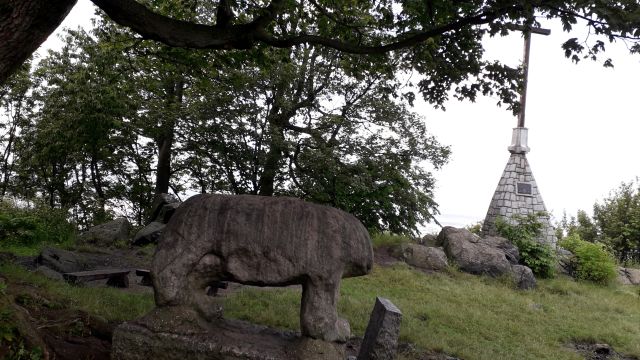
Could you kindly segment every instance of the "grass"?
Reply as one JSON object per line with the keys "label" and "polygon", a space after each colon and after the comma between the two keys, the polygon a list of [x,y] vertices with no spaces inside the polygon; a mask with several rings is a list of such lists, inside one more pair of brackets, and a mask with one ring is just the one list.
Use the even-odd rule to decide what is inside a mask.
{"label": "grass", "polygon": [[57,303],[62,304],[66,307],[79,309],[103,318],[108,321],[119,322],[139,317],[151,310],[154,305],[153,295],[149,294],[141,294],[127,293],[115,288],[98,288],[73,286],[62,281],[51,280],[35,273],[29,272],[16,265],[2,264],[0,268],[0,273],[13,282],[31,284],[43,290]]}
{"label": "grass", "polygon": [[412,241],[410,237],[403,235],[395,234],[387,232],[380,233],[375,233],[371,236],[373,247],[376,248],[384,246],[397,246],[403,244],[408,243]]}
{"label": "grass", "polygon": [[[404,313],[400,341],[412,342],[422,349],[438,350],[467,360],[478,359],[581,359],[566,345],[573,341],[587,341],[608,343],[621,353],[640,356],[640,294],[636,288],[606,287],[564,279],[542,280],[535,291],[515,291],[505,282],[459,273],[426,275],[401,264],[390,268],[377,268],[371,276],[343,280],[339,312],[350,321],[354,333],[360,336],[364,333],[375,296],[389,297]],[[300,295],[299,291],[288,289],[270,290],[246,289],[226,299],[225,315],[277,327],[299,329],[298,320]]]}
{"label": "grass", "polygon": [[[532,291],[518,291],[513,289],[509,282],[455,272],[426,275],[401,263],[392,267],[376,268],[370,276],[343,280],[339,313],[349,320],[354,334],[363,336],[376,296],[387,297],[403,311],[401,341],[414,343],[420,349],[442,351],[466,360],[483,359],[581,359],[567,345],[574,341],[607,343],[623,354],[640,357],[640,292],[637,287],[609,286],[605,287],[583,282],[575,282],[567,278],[539,281],[538,288]],[[151,294],[133,294],[110,288],[75,287],[60,281],[53,281],[13,265],[0,265],[0,273],[14,283],[31,284],[49,294],[55,302],[68,307],[80,309],[114,322],[134,319],[148,312],[154,306]],[[268,289],[246,288],[225,297],[225,315],[275,327],[298,330],[300,291],[295,289]]]}

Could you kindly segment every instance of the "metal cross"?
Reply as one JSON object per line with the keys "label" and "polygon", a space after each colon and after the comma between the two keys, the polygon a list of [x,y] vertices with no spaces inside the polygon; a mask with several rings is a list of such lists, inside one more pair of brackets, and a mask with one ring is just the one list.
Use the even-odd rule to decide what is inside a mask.
{"label": "metal cross", "polygon": [[518,123],[517,127],[524,128],[525,123],[525,119],[526,97],[528,77],[529,59],[531,40],[531,33],[546,35],[550,35],[550,30],[541,28],[532,28],[526,29],[523,27],[519,27],[516,29],[524,32],[524,48],[523,63],[524,77],[522,90],[520,96],[520,111],[518,115]]}

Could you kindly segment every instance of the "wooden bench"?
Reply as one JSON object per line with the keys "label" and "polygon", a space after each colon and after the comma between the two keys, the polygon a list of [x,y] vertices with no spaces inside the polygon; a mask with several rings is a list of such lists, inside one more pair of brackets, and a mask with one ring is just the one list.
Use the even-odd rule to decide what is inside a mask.
{"label": "wooden bench", "polygon": [[[227,289],[228,285],[226,282],[216,281],[211,283],[207,289],[207,295],[212,296],[217,296],[218,290],[221,289]],[[140,284],[144,286],[152,286],[152,283],[150,275],[150,270],[144,269],[136,269],[136,275],[142,277]]]}
{"label": "wooden bench", "polygon": [[103,269],[105,270],[82,271],[80,272],[64,273],[63,278],[68,282],[74,284],[78,284],[89,281],[108,279],[107,284],[109,286],[124,288],[129,287],[128,275],[131,271],[127,269]]}
{"label": "wooden bench", "polygon": [[136,275],[142,277],[141,282],[140,280],[140,285],[147,286],[152,286],[152,283],[150,275],[150,270],[142,269],[136,269]]}
{"label": "wooden bench", "polygon": [[207,290],[207,295],[212,296],[217,296],[218,290],[221,289],[227,289],[228,285],[226,282],[219,281],[215,281],[208,285],[209,286]]}

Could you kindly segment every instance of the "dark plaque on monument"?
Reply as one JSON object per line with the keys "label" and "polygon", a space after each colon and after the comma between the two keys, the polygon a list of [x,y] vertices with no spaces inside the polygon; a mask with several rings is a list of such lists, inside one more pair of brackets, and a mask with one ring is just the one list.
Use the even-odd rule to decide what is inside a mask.
{"label": "dark plaque on monument", "polygon": [[517,185],[517,194],[524,195],[532,195],[532,187],[531,183],[522,182],[518,182]]}

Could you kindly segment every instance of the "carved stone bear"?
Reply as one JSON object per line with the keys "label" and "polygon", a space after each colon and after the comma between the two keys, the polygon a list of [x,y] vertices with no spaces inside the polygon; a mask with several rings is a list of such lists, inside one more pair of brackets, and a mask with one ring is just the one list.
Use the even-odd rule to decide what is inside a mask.
{"label": "carved stone bear", "polygon": [[347,341],[350,332],[348,322],[338,318],[336,309],[341,278],[365,275],[371,271],[373,260],[373,253],[369,234],[359,220],[344,211],[287,197],[269,197],[246,195],[204,195],[195,195],[182,204],[168,223],[154,256],[151,272],[157,306],[192,306],[209,320],[221,315],[215,309],[212,299],[206,295],[206,287],[217,281],[229,281],[258,286],[286,286],[294,284],[303,285],[300,326],[303,335],[327,341]]}

